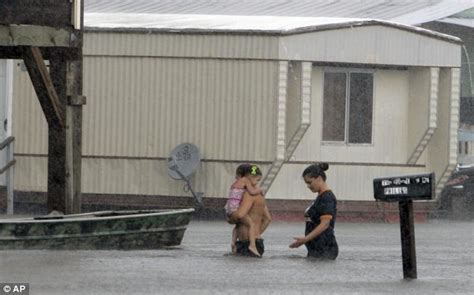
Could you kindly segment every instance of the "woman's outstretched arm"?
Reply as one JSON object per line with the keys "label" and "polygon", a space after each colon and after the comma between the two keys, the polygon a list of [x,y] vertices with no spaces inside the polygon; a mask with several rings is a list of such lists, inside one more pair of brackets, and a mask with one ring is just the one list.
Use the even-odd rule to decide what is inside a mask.
{"label": "woman's outstretched arm", "polygon": [[297,248],[306,243],[316,238],[328,228],[332,217],[331,215],[324,215],[320,217],[321,223],[315,228],[307,235],[304,237],[294,237],[294,241],[288,246],[291,248]]}

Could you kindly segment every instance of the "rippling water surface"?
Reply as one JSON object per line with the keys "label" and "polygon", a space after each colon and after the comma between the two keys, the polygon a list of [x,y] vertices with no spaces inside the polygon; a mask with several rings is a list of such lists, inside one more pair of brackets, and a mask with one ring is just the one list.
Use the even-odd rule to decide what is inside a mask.
{"label": "rippling water surface", "polygon": [[306,260],[304,247],[297,249],[287,248],[293,236],[301,235],[304,224],[273,222],[265,235],[266,252],[262,259],[229,256],[231,227],[222,221],[192,221],[187,230],[182,245],[174,249],[141,251],[0,251],[0,282],[15,282],[30,283],[30,295],[43,294],[474,294],[474,223],[468,222],[433,221],[415,225],[418,272],[418,280],[403,280],[399,224],[337,223],[336,234],[340,247],[340,254],[336,262],[319,262]]}

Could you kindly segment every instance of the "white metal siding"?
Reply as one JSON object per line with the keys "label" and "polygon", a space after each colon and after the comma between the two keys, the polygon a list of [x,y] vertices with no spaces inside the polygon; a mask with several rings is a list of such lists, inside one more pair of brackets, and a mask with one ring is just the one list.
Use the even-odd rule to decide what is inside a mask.
{"label": "white metal siding", "polygon": [[[171,179],[167,176],[165,159],[173,147],[182,142],[191,142],[199,146],[204,160],[193,181],[197,191],[202,191],[209,197],[224,197],[239,161],[272,161],[283,158],[285,129],[280,119],[288,114],[277,111],[286,100],[286,76],[278,73],[287,65],[287,58],[298,60],[438,66],[459,63],[459,45],[445,42],[392,28],[365,27],[282,37],[280,48],[277,37],[204,35],[85,33],[84,92],[88,99],[84,109],[82,190],[86,193],[146,194],[163,195],[190,195],[181,191],[182,183]],[[408,142],[409,71],[381,70],[375,71],[373,144],[366,146],[321,145],[323,68],[314,67],[311,77],[311,125],[291,159],[297,161],[313,161],[403,164],[409,156]],[[17,158],[17,190],[46,190],[46,157],[47,149],[47,131],[45,119],[26,72],[22,72],[17,65],[15,73],[14,104],[14,135],[16,139],[16,153],[27,154]],[[371,199],[370,182],[373,177],[422,172],[420,168],[355,165],[332,165],[328,173],[330,183],[339,198],[347,200]],[[440,171],[452,161],[457,107],[455,77],[448,72],[449,80],[439,87],[446,100],[438,111],[446,114],[439,121],[443,128],[429,149],[429,158],[435,171]],[[305,164],[284,164],[268,195],[272,198],[313,198],[300,180]],[[265,174],[270,168],[270,164],[261,165]],[[279,54],[286,61],[278,61]],[[449,99],[454,99],[451,109]]]}
{"label": "white metal siding", "polygon": [[428,144],[437,126],[437,107],[438,95],[439,73],[439,68],[416,68],[409,71],[410,106],[408,110],[408,152],[412,154],[408,160],[408,164],[415,164]]}
{"label": "white metal siding", "polygon": [[151,33],[153,34],[125,33],[87,32],[84,36],[84,51],[85,55],[146,56],[171,57],[228,58],[297,60],[331,62],[361,63],[421,66],[460,66],[461,49],[460,45],[400,29],[377,25],[305,33],[278,37],[258,35],[191,34]]}
{"label": "white metal siding", "polygon": [[458,148],[457,132],[459,121],[459,68],[451,69],[440,69],[440,75],[438,109],[438,127],[434,133],[428,149],[429,169],[435,172],[437,177],[437,192],[438,194],[454,168],[457,160],[457,146]]}
{"label": "white metal siding", "polygon": [[13,105],[13,136],[15,136],[15,153],[30,154],[47,154],[48,148],[48,134],[47,123],[39,101],[36,95],[27,71],[22,69],[22,61],[16,61],[14,66]]}
{"label": "white metal siding", "polygon": [[198,34],[162,34],[154,33],[150,34],[136,33],[124,33],[86,32],[84,35],[84,55],[142,56],[181,57],[224,58],[278,59],[278,37],[272,36],[250,35]]}
{"label": "white metal siding", "polygon": [[278,101],[276,105],[276,130],[275,128],[276,139],[274,143],[274,149],[273,162],[269,170],[264,176],[261,185],[266,191],[268,189],[278,173],[285,159],[286,141],[287,108],[288,72],[289,63],[286,61],[279,61],[278,80]]}
{"label": "white metal siding", "polygon": [[[191,193],[183,189],[185,182],[172,179],[167,172],[167,161],[160,161],[124,159],[95,159],[85,158],[83,162],[82,184],[84,193],[125,194],[175,196],[191,196]],[[228,191],[230,186],[235,179],[235,172],[238,162],[231,163],[219,162],[202,162],[194,175],[191,178],[191,183],[195,192],[204,192],[205,197],[218,197],[223,198],[227,197]],[[259,164],[264,173],[268,169],[268,165]]]}
{"label": "white metal siding", "polygon": [[15,167],[15,190],[38,192],[36,191],[47,192],[47,162],[48,160],[46,156],[23,156],[15,155],[16,162]]}
{"label": "white metal siding", "polygon": [[[374,200],[373,195],[373,179],[377,177],[386,176],[394,176],[398,175],[415,174],[426,172],[424,167],[401,167],[379,166],[347,165],[330,165],[329,170],[326,171],[328,184],[335,194],[338,200],[365,201]],[[268,194],[272,199],[304,199],[313,200],[315,196],[307,187],[302,178],[302,173],[309,164],[293,164],[289,163],[284,165],[269,191]]]}
{"label": "white metal siding", "polygon": [[408,158],[407,147],[407,117],[409,101],[408,88],[408,72],[393,70],[377,70],[374,74],[373,123],[373,143],[368,145],[351,145],[322,143],[321,138],[323,114],[323,68],[314,67],[312,78],[313,88],[312,86],[311,124],[293,156],[295,161],[315,161],[320,160],[332,162],[394,163],[399,164],[405,164]]}
{"label": "white metal siding", "polygon": [[408,122],[410,127],[407,134],[408,136],[408,149],[410,153],[413,153],[424,135],[428,127],[429,102],[430,90],[430,73],[429,68],[413,68],[409,70],[409,98],[412,103],[410,108],[408,110]]}
{"label": "white metal siding", "polygon": [[89,56],[85,59],[84,92],[88,98],[88,102],[84,109],[83,155],[138,157],[168,157],[170,151],[177,145],[184,142],[195,143],[201,151],[203,158],[227,160],[237,159],[258,160],[273,160],[275,137],[277,82],[276,78],[278,63],[262,61],[238,60],[171,59],[128,57],[101,57]]}
{"label": "white metal siding", "polygon": [[[182,183],[171,181],[163,169],[157,174],[156,169],[166,168],[165,162],[153,158],[166,158],[173,147],[182,142],[193,142],[200,148],[203,158],[229,161],[233,159],[271,161],[275,157],[274,145],[276,141],[276,104],[278,76],[278,62],[249,60],[169,59],[130,57],[106,57],[86,56],[84,60],[84,94],[89,98],[84,108],[83,135],[83,191],[91,193],[129,193],[165,195],[169,193],[188,195],[181,191]],[[17,174],[16,190],[46,191],[47,169],[47,124],[26,72],[20,70],[19,62],[15,67],[14,104],[14,135],[16,139],[15,153],[28,155],[17,157]],[[207,164],[211,167],[229,166],[227,173],[207,171],[199,176],[207,184],[198,186],[207,194],[220,197],[228,187],[228,177],[233,178],[237,162]],[[118,158],[88,158],[89,156]]]}
{"label": "white metal siding", "polygon": [[[167,161],[163,160],[115,159],[86,158],[82,162],[82,192],[96,194],[123,194],[152,195],[191,196],[190,192],[184,191],[184,182],[170,178],[167,172]],[[235,178],[235,172],[238,162],[203,162],[191,178],[191,182],[195,191],[204,193],[206,197],[216,197],[225,198],[232,182]],[[17,162],[15,168],[18,172],[15,180],[16,189],[26,191],[38,191],[45,192],[47,188],[47,157],[28,157],[16,156]],[[268,165],[258,164],[265,174],[268,169]]]}
{"label": "white metal siding", "polygon": [[266,190],[268,190],[285,161],[289,159],[299,144],[310,123],[311,91],[311,78],[312,64],[308,62],[291,64],[286,62],[280,62],[279,96],[278,121],[278,129],[277,156],[275,160],[272,164],[269,171],[265,176],[262,182],[262,187]]}
{"label": "white metal siding", "polygon": [[310,119],[311,97],[311,80],[312,64],[309,62],[303,62],[301,63],[293,63],[293,66],[290,65],[288,88],[289,90],[287,104],[286,153],[286,159],[291,158],[297,146],[298,146],[308,127],[311,123]]}
{"label": "white metal siding", "polygon": [[461,45],[439,40],[411,32],[395,28],[383,26],[365,26],[351,28],[285,36],[280,38],[280,59],[350,63],[394,65],[460,67]]}
{"label": "white metal siding", "polygon": [[286,132],[285,136],[286,144],[287,145],[298,128],[301,122],[301,77],[301,62],[290,62],[288,68],[287,90],[286,111]]}
{"label": "white metal siding", "polygon": [[300,143],[294,152],[291,159],[297,161],[315,161],[321,158],[322,118],[322,106],[323,84],[323,68],[319,67],[312,67],[311,80],[310,114],[310,120],[311,124],[308,128]]}

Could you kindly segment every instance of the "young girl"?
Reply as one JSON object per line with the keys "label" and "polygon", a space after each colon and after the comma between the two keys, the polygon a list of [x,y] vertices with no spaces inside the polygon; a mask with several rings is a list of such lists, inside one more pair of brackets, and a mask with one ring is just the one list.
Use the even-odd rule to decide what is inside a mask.
{"label": "young girl", "polygon": [[[236,179],[231,186],[225,209],[229,224],[230,223],[241,223],[249,227],[249,251],[256,256],[260,258],[255,242],[256,238],[254,225],[250,217],[247,215],[237,220],[237,222],[232,222],[236,219],[234,214],[239,209],[243,196],[246,190],[251,195],[257,195],[264,194],[263,190],[258,187],[258,182],[261,180],[262,174],[260,170],[257,166],[248,164],[241,164],[236,171]],[[231,245],[233,254],[236,250],[237,232],[237,224],[232,231],[232,241]]]}

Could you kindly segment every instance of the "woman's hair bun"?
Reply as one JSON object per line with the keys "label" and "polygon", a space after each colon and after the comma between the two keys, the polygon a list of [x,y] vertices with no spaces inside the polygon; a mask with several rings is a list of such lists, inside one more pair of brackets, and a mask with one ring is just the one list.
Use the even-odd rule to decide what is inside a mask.
{"label": "woman's hair bun", "polygon": [[326,171],[327,171],[329,167],[328,163],[320,163],[318,164],[321,169],[321,170]]}
{"label": "woman's hair bun", "polygon": [[326,175],[324,171],[328,170],[329,166],[327,163],[319,163],[315,162],[317,163],[312,164],[306,168],[303,172],[303,177],[307,176],[311,177],[316,178],[321,176],[324,181],[326,180]]}

